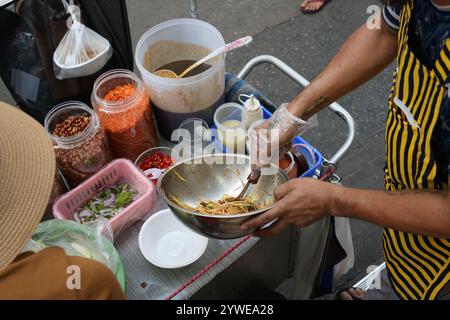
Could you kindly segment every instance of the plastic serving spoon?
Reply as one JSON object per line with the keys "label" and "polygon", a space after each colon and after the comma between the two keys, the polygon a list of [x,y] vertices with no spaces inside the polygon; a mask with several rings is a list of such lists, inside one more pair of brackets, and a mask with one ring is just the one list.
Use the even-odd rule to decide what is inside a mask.
{"label": "plastic serving spoon", "polygon": [[161,69],[154,72],[155,75],[168,78],[182,78],[191,71],[202,64],[222,54],[233,50],[239,48],[248,44],[252,41],[252,36],[247,36],[236,40],[216,49],[206,56],[193,64],[184,71],[178,76],[174,71],[167,69]]}

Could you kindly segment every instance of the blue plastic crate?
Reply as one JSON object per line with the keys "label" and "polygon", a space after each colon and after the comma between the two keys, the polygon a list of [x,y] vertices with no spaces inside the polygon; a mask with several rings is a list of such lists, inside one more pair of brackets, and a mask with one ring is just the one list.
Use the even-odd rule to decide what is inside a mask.
{"label": "blue plastic crate", "polygon": [[[300,146],[300,151],[306,159],[308,163],[309,167],[308,171],[301,175],[301,177],[313,177],[316,171],[320,166],[323,161],[323,157],[319,151],[308,143],[308,142],[299,136],[293,139],[292,142],[293,145],[298,144],[302,144],[306,146]],[[263,113],[264,119],[269,119],[272,114],[270,111],[263,107]],[[227,148],[220,143],[219,139],[214,139],[216,144],[218,144],[220,148],[222,148],[224,153],[228,153]],[[217,129],[215,125],[212,125],[211,129]],[[308,149],[309,149],[314,153],[314,157],[313,157]]]}

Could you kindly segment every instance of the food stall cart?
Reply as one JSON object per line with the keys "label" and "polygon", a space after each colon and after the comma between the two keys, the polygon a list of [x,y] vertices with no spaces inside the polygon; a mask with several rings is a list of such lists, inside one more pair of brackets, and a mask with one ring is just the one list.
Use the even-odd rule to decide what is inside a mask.
{"label": "food stall cart", "polygon": [[[140,252],[138,244],[138,235],[142,223],[137,223],[115,240],[115,245],[121,256],[127,276],[126,293],[130,299],[212,299],[265,298],[259,293],[276,289],[289,299],[308,299],[313,293],[314,287],[324,271],[323,262],[326,250],[334,250],[329,246],[330,232],[330,225],[333,224],[339,242],[345,249],[347,256],[344,261],[344,266],[339,266],[346,272],[352,263],[353,251],[348,220],[332,221],[326,218],[306,228],[289,228],[276,237],[265,239],[250,237],[233,240],[224,240],[210,239],[206,250],[202,257],[191,265],[178,269],[161,269],[147,262]],[[249,61],[237,75],[237,79],[245,79],[255,67],[261,64],[272,64],[301,86],[308,86],[308,81],[285,63],[273,56],[264,55],[256,57]],[[347,139],[334,155],[328,158],[330,163],[337,163],[349,148],[354,138],[354,120],[348,112],[336,102],[328,107],[347,123],[348,131]],[[333,174],[330,178],[330,182],[339,184],[339,178]],[[319,169],[315,174],[320,175]]]}

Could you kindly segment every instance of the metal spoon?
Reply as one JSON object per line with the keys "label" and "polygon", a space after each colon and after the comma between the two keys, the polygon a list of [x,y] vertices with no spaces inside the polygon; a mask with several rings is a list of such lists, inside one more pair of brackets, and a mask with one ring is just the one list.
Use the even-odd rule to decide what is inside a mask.
{"label": "metal spoon", "polygon": [[191,71],[202,64],[222,54],[233,50],[241,47],[248,44],[252,41],[252,36],[247,36],[242,38],[241,38],[216,49],[209,54],[205,57],[196,62],[189,67],[178,76],[174,71],[167,69],[161,69],[154,72],[155,75],[167,78],[182,78]]}

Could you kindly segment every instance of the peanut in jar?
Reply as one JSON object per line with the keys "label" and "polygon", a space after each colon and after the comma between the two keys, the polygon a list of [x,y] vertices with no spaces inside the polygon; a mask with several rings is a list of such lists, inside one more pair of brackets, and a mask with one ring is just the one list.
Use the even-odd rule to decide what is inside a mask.
{"label": "peanut in jar", "polygon": [[61,104],[52,109],[47,115],[45,121],[45,126],[54,144],[55,157],[59,168],[70,184],[73,187],[81,183],[99,170],[107,163],[112,160],[112,155],[107,138],[103,130],[95,113],[86,105],[80,102],[74,101],[70,101]]}

